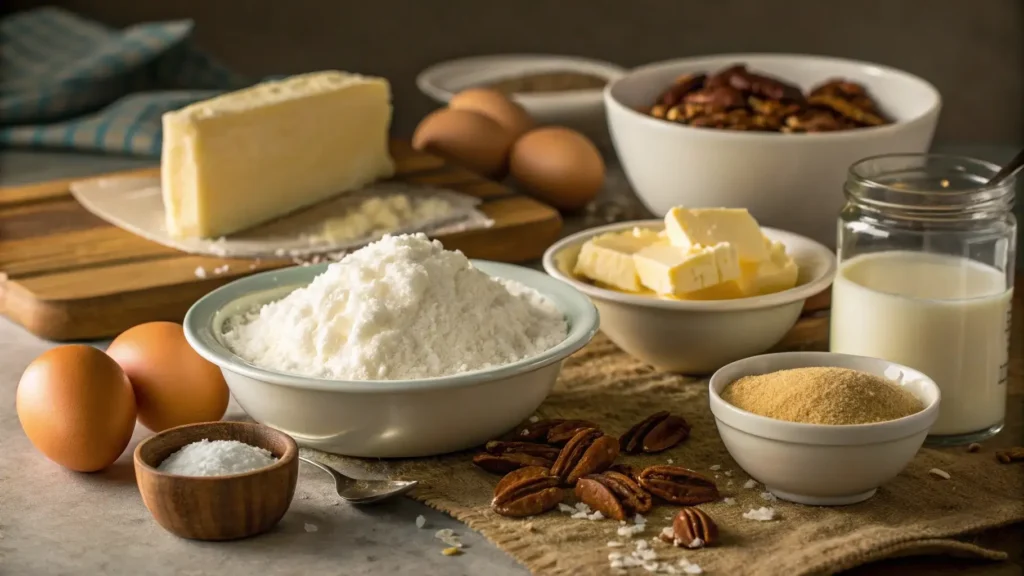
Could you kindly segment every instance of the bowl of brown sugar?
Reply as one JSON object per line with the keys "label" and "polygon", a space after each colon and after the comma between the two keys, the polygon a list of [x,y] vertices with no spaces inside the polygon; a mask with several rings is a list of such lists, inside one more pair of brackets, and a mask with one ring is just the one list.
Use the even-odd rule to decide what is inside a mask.
{"label": "bowl of brown sugar", "polygon": [[876,358],[821,352],[790,352],[749,357],[719,369],[709,381],[710,407],[725,446],[738,465],[780,499],[811,505],[844,505],[863,501],[873,496],[879,487],[899,474],[919,450],[938,415],[940,393],[937,385],[926,375],[908,367]]}

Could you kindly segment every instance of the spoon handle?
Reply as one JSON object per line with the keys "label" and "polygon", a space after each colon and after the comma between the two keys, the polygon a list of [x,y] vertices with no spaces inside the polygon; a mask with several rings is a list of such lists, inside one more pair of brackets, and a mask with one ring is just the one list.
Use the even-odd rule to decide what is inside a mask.
{"label": "spoon handle", "polygon": [[1024,165],[1024,150],[1022,150],[1008,163],[991,178],[989,180],[987,184],[992,185],[996,185],[1016,174]]}
{"label": "spoon handle", "polygon": [[334,479],[338,487],[346,486],[353,483],[354,480],[342,474],[333,468],[325,464],[299,455],[300,460],[317,467],[331,475]]}

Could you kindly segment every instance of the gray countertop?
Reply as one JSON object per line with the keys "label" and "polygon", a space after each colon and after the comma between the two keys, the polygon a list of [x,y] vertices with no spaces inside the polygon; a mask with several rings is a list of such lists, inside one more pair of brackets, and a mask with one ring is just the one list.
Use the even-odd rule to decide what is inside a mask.
{"label": "gray countertop", "polygon": [[[54,345],[39,339],[0,317],[0,437],[4,438],[0,459],[0,573],[16,575],[53,574],[248,574],[258,571],[266,575],[305,574],[526,574],[525,570],[497,548],[457,521],[406,498],[365,509],[337,503],[331,480],[321,472],[302,465],[295,501],[277,529],[263,536],[238,542],[212,544],[183,541],[164,531],[151,520],[136,490],[131,463],[131,449],[150,433],[138,427],[129,448],[114,466],[97,474],[77,474],[60,468],[35,451],[21,431],[13,401],[19,377],[29,361]],[[48,152],[0,151],[0,185],[14,185],[61,178],[77,177],[153,165],[153,160]],[[1017,150],[1011,146],[944,146],[941,151],[966,154],[1004,164]],[[467,545],[466,553],[457,557],[441,556],[442,544],[432,536],[440,528],[453,528]],[[566,232],[582,228],[593,221],[572,217],[566,221]],[[611,189],[625,188],[621,174],[616,174]],[[416,529],[416,516],[426,516],[426,529]],[[243,415],[237,405],[232,403],[227,417]]]}

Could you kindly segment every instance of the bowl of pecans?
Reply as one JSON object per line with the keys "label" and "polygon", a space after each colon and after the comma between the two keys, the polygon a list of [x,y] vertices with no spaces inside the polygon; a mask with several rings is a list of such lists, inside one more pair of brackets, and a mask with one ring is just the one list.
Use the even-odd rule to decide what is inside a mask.
{"label": "bowl of pecans", "polygon": [[735,54],[680,59],[638,67],[605,88],[606,115],[615,149],[629,181],[644,204],[659,217],[674,206],[747,208],[764,225],[788,230],[835,247],[835,219],[844,204],[843,185],[849,166],[864,157],[895,152],[924,152],[929,148],[941,108],[940,94],[930,83],[909,73],[880,65],[828,57],[781,54]]}

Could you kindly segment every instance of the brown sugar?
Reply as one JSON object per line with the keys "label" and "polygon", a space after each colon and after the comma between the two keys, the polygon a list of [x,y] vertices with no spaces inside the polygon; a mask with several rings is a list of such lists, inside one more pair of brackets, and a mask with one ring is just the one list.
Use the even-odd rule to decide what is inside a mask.
{"label": "brown sugar", "polygon": [[785,370],[761,375],[744,376],[723,389],[722,398],[736,407],[765,417],[801,423],[836,425],[863,424],[895,420],[923,410],[922,402],[911,393],[884,378],[856,370],[831,367],[809,367]]}

